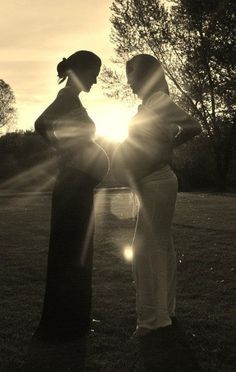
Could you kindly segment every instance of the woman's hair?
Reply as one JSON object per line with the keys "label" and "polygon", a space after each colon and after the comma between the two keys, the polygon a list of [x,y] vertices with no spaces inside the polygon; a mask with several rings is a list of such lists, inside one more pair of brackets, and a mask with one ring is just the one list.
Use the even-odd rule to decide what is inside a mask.
{"label": "woman's hair", "polygon": [[131,72],[135,67],[137,74],[137,78],[144,84],[149,81],[153,82],[153,85],[159,89],[169,95],[169,90],[168,85],[165,78],[165,74],[162,65],[158,59],[148,54],[140,54],[133,57],[126,63],[126,67],[127,73]]}
{"label": "woman's hair", "polygon": [[75,72],[76,71],[83,71],[93,67],[100,67],[102,62],[100,58],[95,54],[94,53],[89,51],[82,50],[76,52],[67,58],[63,58],[61,62],[57,65],[57,70],[59,79],[59,83],[63,82],[68,76],[68,71],[71,70]]}

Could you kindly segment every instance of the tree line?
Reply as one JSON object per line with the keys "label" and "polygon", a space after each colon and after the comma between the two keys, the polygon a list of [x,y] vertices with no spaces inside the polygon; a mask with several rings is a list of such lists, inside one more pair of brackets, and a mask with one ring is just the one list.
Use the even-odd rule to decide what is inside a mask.
{"label": "tree line", "polygon": [[[11,191],[51,191],[58,171],[55,151],[46,144],[36,132],[28,130],[8,133],[0,137],[0,154],[1,158],[0,177],[0,189]],[[172,165],[177,175],[181,191],[200,190],[214,190],[218,188],[217,175],[217,171],[214,159],[214,155],[208,144],[206,137],[204,135],[200,135],[188,143],[183,145],[175,150],[174,161]],[[110,141],[105,138],[99,137],[95,140],[105,149],[111,161],[113,153],[118,144]],[[118,187],[123,185],[118,184],[110,171],[109,173],[100,185],[100,187]],[[236,186],[235,180],[229,178],[228,184],[232,186]]]}
{"label": "tree line", "polygon": [[111,18],[112,28],[111,38],[116,52],[115,69],[105,68],[102,77],[103,83],[108,95],[126,99],[129,94],[125,85],[124,75],[119,67],[121,65],[123,71],[125,62],[135,54],[144,53],[152,54],[160,60],[165,70],[174,100],[201,123],[204,136],[213,155],[218,181],[218,188],[225,190],[227,183],[227,176],[235,163],[236,143],[235,104],[236,100],[234,59],[235,51],[235,2],[231,0],[173,0],[164,2],[159,0],[114,0],[111,7],[112,14]]}
{"label": "tree line", "polygon": [[[164,2],[159,0],[113,0],[111,7],[111,20],[112,28],[111,37],[116,52],[115,69],[104,67],[101,77],[104,90],[108,96],[112,96],[122,100],[130,100],[131,94],[126,84],[124,70],[125,62],[132,56],[139,53],[149,53],[155,56],[161,61],[169,82],[171,94],[176,102],[192,115],[201,123],[203,131],[201,135],[176,150],[172,167],[176,170],[182,190],[207,187],[225,190],[230,183],[235,182],[236,160],[235,85],[235,70],[234,65],[235,45],[235,2],[231,0],[168,0]],[[55,157],[52,151],[46,147],[34,132],[23,132],[9,133],[0,138],[1,169],[0,176],[1,183],[19,173],[24,172],[30,167],[38,166],[38,172],[40,162],[45,162],[41,169],[47,169],[49,175],[55,173]],[[9,85],[0,79],[0,128],[9,126],[15,114],[14,103],[14,95]],[[115,145],[100,138],[98,139],[111,158]],[[110,174],[103,183],[109,185],[116,185],[115,181]]]}

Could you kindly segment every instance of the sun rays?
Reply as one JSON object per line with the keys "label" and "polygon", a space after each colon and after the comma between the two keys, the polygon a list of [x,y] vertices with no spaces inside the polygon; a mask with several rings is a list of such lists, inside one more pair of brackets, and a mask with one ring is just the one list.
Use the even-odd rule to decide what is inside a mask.
{"label": "sun rays", "polygon": [[73,81],[74,85],[77,87],[79,91],[81,91],[85,90],[85,86],[84,85],[80,79],[78,77],[72,70],[68,70],[68,74],[69,78]]}
{"label": "sun rays", "polygon": [[[22,196],[16,204],[13,205],[16,207],[24,207],[32,201],[36,197],[39,192],[48,191],[51,187],[55,180],[54,176],[49,174],[50,170],[55,167],[55,160],[56,159],[52,158],[34,166],[29,169],[18,174],[10,178],[0,184],[0,188],[1,192],[6,193],[22,192]],[[27,192],[28,186],[34,183],[33,192]],[[43,178],[44,182],[41,182]],[[35,183],[37,180],[38,184]]]}
{"label": "sun rays", "polygon": [[133,250],[132,246],[125,246],[123,252],[124,257],[127,262],[128,260],[128,262],[133,260]]}
{"label": "sun rays", "polygon": [[99,110],[94,118],[96,124],[97,132],[97,136],[105,137],[108,141],[119,142],[123,142],[127,138],[128,134],[128,125],[131,115],[131,110],[127,109],[128,108],[123,108],[118,105],[111,105],[106,108],[108,109]]}
{"label": "sun rays", "polygon": [[[81,252],[79,265],[83,267],[85,264],[88,257],[88,252],[89,244],[92,238],[94,233],[95,213],[97,212],[98,204],[102,206],[103,209],[104,207],[104,203],[106,196],[106,189],[104,193],[100,188],[97,193],[94,203],[94,211],[92,211],[90,216],[88,225],[85,238],[82,249],[82,252]],[[103,210],[103,214],[106,214]]]}
{"label": "sun rays", "polygon": [[[57,174],[57,155],[52,153],[51,157],[40,162],[32,166],[28,169],[22,171],[10,178],[1,182],[0,185],[0,192],[5,194],[10,193],[20,192],[21,196],[17,201],[13,198],[8,207],[24,208],[30,204],[36,197],[37,199],[39,193],[47,191],[51,193]],[[106,137],[108,141],[115,141],[122,142],[128,137],[128,124],[133,113],[134,109],[122,111],[121,106],[117,105],[115,109],[112,106],[108,107],[107,111],[103,110],[100,112],[97,119],[99,130],[96,134],[103,133]],[[78,137],[81,137],[81,142],[87,134],[80,130],[78,131],[74,118],[74,112],[62,129],[55,132],[55,134],[59,140],[63,137],[65,139],[64,148],[66,150],[71,147],[71,141],[74,142],[78,141]],[[107,198],[107,193],[100,189],[96,194],[96,200],[100,199],[100,204],[104,208],[108,207],[114,209],[114,201],[110,198],[110,207],[105,201]],[[136,205],[131,195],[130,202],[127,211],[127,218],[134,219],[136,214]],[[90,236],[92,233],[93,219],[91,218],[86,238],[88,241]],[[82,84],[76,76],[72,72],[71,77],[75,80],[78,87]],[[82,261],[86,258],[86,243],[85,241],[84,255]],[[134,148],[140,145],[134,141],[133,141]],[[134,182],[131,177],[129,181],[130,185]],[[69,140],[67,146],[67,139],[71,139]],[[98,208],[96,204],[94,208]],[[60,128],[60,122],[58,126]]]}

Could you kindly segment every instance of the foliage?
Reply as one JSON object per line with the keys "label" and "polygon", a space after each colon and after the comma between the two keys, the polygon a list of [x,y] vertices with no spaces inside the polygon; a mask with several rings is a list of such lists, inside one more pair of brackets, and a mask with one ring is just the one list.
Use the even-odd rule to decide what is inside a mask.
{"label": "foliage", "polygon": [[217,187],[217,172],[214,160],[214,155],[208,143],[207,138],[203,135],[202,135],[195,138],[191,141],[181,146],[176,148],[174,152],[173,162],[172,166],[178,178],[179,189],[183,191],[188,191],[196,189],[198,190],[202,189],[213,188],[213,189]]}
{"label": "foliage", "polygon": [[[235,82],[235,71],[233,67],[234,53],[233,43],[235,35],[234,27],[235,13],[235,3],[231,0],[227,1],[215,0],[206,1],[202,0],[185,0],[165,1],[165,7],[163,1],[143,0],[114,0],[111,7],[112,13],[111,21],[113,26],[111,38],[114,43],[118,60],[124,62],[134,54],[148,52],[160,59],[170,82],[174,88],[174,92],[180,104],[201,122],[205,134],[213,150],[221,188],[225,187],[226,177],[234,151],[233,146],[236,138],[235,117],[233,106],[235,99],[234,80]],[[110,87],[112,87],[110,72]]]}
{"label": "foliage", "polygon": [[1,79],[0,80],[0,129],[4,127],[8,129],[13,123],[13,121],[16,111],[14,106],[15,100],[14,94],[10,86]]}
{"label": "foliage", "polygon": [[[46,144],[37,133],[30,131],[20,131],[16,132],[8,133],[0,138],[0,154],[1,158],[0,185],[0,189],[29,190],[40,190],[43,184],[46,184],[51,178],[52,182],[48,184],[47,189],[51,190],[57,172],[57,168],[55,152]],[[176,149],[174,158],[173,167],[177,175],[179,182],[180,190],[184,191],[198,189],[213,189],[216,187],[217,173],[214,161],[214,155],[208,145],[207,138],[201,135],[197,137],[192,141]],[[98,137],[96,140],[98,144],[104,148],[110,160],[117,145],[118,144],[102,137]],[[120,186],[113,175],[111,170],[98,187],[115,187]],[[234,188],[233,180],[228,183]]]}
{"label": "foliage", "polygon": [[0,172],[0,188],[5,189],[25,190],[34,188],[39,189],[46,180],[56,174],[56,168],[53,151],[47,146],[35,132],[27,131],[25,132],[20,131],[8,133],[0,138],[1,171]]}
{"label": "foliage", "polygon": [[102,88],[106,96],[110,98],[112,97],[117,99],[124,100],[131,100],[131,91],[129,87],[124,81],[124,76],[122,72],[117,73],[119,72],[113,70],[112,68],[105,66],[104,66],[102,70],[102,72],[99,78],[102,83]]}

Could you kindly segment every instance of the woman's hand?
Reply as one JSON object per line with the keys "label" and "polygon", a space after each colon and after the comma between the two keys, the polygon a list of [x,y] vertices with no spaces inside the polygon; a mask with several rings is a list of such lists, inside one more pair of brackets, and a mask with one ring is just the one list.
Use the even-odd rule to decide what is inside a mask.
{"label": "woman's hand", "polygon": [[57,137],[55,136],[54,129],[53,129],[51,121],[48,121],[43,118],[43,115],[42,115],[36,120],[35,125],[35,129],[38,134],[40,134],[46,143],[51,146],[57,150],[59,149],[59,141]]}
{"label": "woman's hand", "polygon": [[60,124],[62,118],[80,104],[76,95],[69,89],[63,88],[58,94],[56,98],[46,109],[38,118],[35,123],[35,128],[36,132],[40,134],[47,144],[60,151],[60,138],[56,136],[55,131]]}

